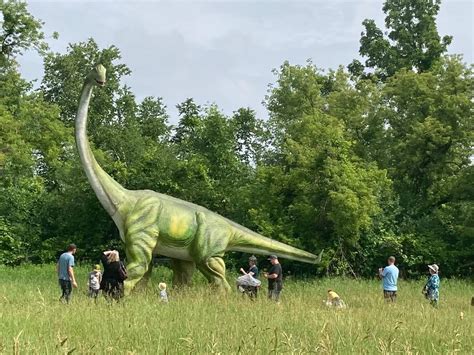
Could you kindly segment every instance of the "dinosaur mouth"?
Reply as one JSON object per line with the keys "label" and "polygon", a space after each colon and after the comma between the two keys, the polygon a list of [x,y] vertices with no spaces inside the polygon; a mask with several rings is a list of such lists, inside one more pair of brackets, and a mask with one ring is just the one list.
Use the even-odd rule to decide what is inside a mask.
{"label": "dinosaur mouth", "polygon": [[96,82],[99,86],[103,86],[105,83],[105,81],[101,81],[96,79],[95,82],[96,80]]}

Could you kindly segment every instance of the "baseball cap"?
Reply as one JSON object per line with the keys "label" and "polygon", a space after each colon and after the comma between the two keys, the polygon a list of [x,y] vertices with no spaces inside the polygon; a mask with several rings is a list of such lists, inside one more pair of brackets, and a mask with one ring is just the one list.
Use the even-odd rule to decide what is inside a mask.
{"label": "baseball cap", "polygon": [[269,256],[267,260],[269,260],[278,259],[278,256],[273,254]]}

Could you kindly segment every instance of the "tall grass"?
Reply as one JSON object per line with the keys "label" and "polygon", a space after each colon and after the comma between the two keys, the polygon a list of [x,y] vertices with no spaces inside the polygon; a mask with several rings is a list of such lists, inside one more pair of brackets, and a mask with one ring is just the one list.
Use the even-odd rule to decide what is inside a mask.
{"label": "tall grass", "polygon": [[[463,281],[442,280],[441,301],[438,309],[431,307],[421,294],[422,282],[400,282],[398,303],[393,305],[384,304],[379,281],[358,281],[347,279],[326,279],[311,281],[286,280],[280,305],[267,301],[264,286],[257,301],[253,302],[234,293],[225,298],[208,289],[201,276],[196,278],[196,286],[192,289],[177,291],[170,290],[170,304],[161,304],[156,291],[158,282],[163,281],[170,283],[171,274],[167,268],[157,268],[148,288],[118,303],[109,304],[102,298],[96,303],[87,298],[85,281],[88,270],[81,267],[76,268],[80,288],[74,291],[72,304],[66,306],[58,301],[59,290],[53,265],[25,266],[12,269],[0,266],[0,353],[29,354],[216,354],[297,354],[320,353],[359,354],[386,353],[466,353],[474,353],[474,307],[470,306],[470,300],[474,293],[473,285]],[[328,288],[334,288],[350,306],[343,310],[328,309],[322,304]]]}

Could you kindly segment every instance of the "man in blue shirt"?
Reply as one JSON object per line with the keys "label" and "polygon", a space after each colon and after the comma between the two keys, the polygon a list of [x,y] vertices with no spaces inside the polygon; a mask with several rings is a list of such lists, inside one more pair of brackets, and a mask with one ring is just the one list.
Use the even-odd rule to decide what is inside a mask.
{"label": "man in blue shirt", "polygon": [[62,293],[60,300],[65,300],[68,304],[70,300],[72,292],[72,287],[77,288],[77,285],[73,269],[74,265],[74,255],[77,249],[76,244],[70,244],[67,249],[67,252],[63,253],[60,257],[57,264],[57,272]]}
{"label": "man in blue shirt", "polygon": [[388,266],[384,268],[379,268],[379,275],[382,279],[383,283],[383,287],[384,297],[387,302],[395,302],[397,295],[397,282],[399,273],[399,269],[394,265],[395,261],[395,257],[391,256],[388,259]]}

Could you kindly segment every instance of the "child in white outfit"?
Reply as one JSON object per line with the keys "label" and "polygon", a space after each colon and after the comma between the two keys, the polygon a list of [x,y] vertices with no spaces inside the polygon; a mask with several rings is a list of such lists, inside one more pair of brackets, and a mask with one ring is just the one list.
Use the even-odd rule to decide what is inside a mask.
{"label": "child in white outfit", "polygon": [[166,289],[167,286],[166,283],[162,282],[158,284],[160,291],[159,295],[160,297],[160,302],[168,303],[168,297]]}
{"label": "child in white outfit", "polygon": [[97,299],[98,293],[99,295],[100,286],[102,278],[102,274],[100,269],[100,265],[96,264],[98,265],[95,265],[93,271],[91,271],[88,275],[88,281],[87,283],[89,291],[88,292],[89,297],[92,298]]}

